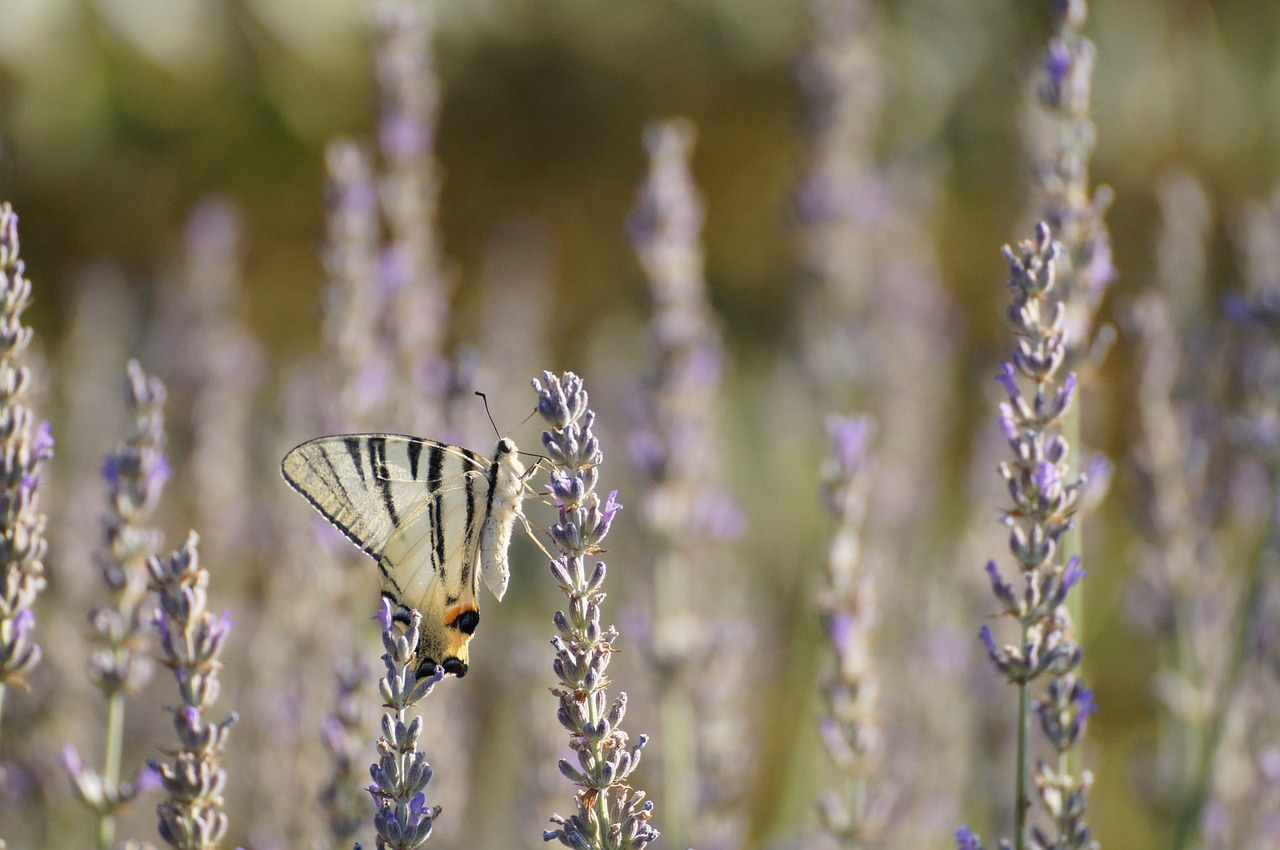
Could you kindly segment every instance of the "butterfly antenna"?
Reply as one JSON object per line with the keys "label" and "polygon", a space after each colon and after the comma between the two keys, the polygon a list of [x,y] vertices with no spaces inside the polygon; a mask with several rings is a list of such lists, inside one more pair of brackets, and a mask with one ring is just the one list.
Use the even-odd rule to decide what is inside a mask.
{"label": "butterfly antenna", "polygon": [[485,393],[479,390],[475,391],[475,395],[481,398],[488,418],[495,433],[500,439],[502,436],[497,427],[491,414],[487,401],[487,397]]}

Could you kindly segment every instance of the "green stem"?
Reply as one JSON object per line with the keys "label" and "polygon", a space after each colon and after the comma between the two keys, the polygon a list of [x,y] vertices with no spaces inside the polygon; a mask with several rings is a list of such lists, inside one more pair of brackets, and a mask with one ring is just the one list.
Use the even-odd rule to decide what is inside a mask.
{"label": "green stem", "polygon": [[[123,691],[115,690],[108,698],[107,728],[103,772],[104,787],[113,791],[119,787],[125,706]],[[99,812],[97,837],[99,850],[109,850],[114,841],[115,828],[114,815],[110,809],[105,809]]]}
{"label": "green stem", "polygon": [[[1014,832],[1015,850],[1025,850],[1028,846],[1029,823],[1028,816],[1031,804],[1029,793],[1031,769],[1030,765],[1031,753],[1030,735],[1031,729],[1031,682],[1019,683],[1019,695],[1015,800],[1015,827]],[[1024,624],[1022,645],[1026,646],[1029,628]]]}
{"label": "green stem", "polygon": [[692,699],[679,687],[678,676],[684,662],[681,630],[686,608],[680,573],[681,558],[669,551],[659,557],[655,566],[654,586],[655,649],[661,658],[658,683],[662,740],[662,768],[664,827],[671,847],[688,847],[696,805],[693,783],[696,742],[692,726],[693,710]]}

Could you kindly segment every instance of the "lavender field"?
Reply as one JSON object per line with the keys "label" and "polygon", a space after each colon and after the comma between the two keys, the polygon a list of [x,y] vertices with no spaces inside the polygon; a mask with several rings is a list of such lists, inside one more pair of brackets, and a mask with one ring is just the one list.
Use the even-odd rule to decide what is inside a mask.
{"label": "lavender field", "polygon": [[[1280,848],[1280,167],[1280,6],[1265,0],[1027,0],[322,0],[5,0],[0,3],[0,848],[533,848],[1016,850]],[[411,435],[330,442],[281,463],[304,440],[344,434]]]}

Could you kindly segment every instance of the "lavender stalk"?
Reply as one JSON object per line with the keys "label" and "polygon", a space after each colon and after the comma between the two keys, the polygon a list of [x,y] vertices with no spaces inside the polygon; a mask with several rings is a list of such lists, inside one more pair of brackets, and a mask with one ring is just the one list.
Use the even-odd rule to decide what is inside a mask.
{"label": "lavender stalk", "polygon": [[453,439],[454,413],[447,403],[455,392],[454,369],[443,349],[449,314],[448,275],[444,270],[437,221],[441,176],[434,154],[437,122],[441,100],[432,43],[435,30],[434,3],[388,0],[377,8],[376,25],[379,43],[375,65],[383,104],[377,132],[382,166],[377,185],[387,234],[380,261],[389,357],[400,381],[417,391],[392,395],[389,401],[397,417],[416,433],[432,433]]}
{"label": "lavender stalk", "polygon": [[320,795],[321,806],[325,812],[334,848],[348,845],[363,822],[366,814],[363,793],[356,794],[358,783],[356,761],[360,750],[365,720],[365,685],[369,672],[358,654],[337,668],[337,697],[333,712],[324,718],[323,743],[332,764],[331,778]]}
{"label": "lavender stalk", "polygon": [[1110,239],[1104,218],[1113,196],[1105,185],[1091,195],[1088,166],[1096,144],[1096,131],[1091,116],[1091,88],[1096,49],[1083,32],[1088,16],[1086,0],[1049,0],[1054,31],[1042,62],[1043,75],[1036,95],[1047,130],[1037,172],[1040,215],[1062,247],[1058,277],[1059,299],[1066,303],[1064,321],[1069,333],[1068,357],[1074,359],[1093,341],[1095,315],[1104,294],[1116,275],[1112,262]]}
{"label": "lavender stalk", "polygon": [[[1116,278],[1105,215],[1114,195],[1105,185],[1091,194],[1089,166],[1096,143],[1096,130],[1091,117],[1092,76],[1096,53],[1093,43],[1083,33],[1088,17],[1087,0],[1049,0],[1054,32],[1042,61],[1043,74],[1037,93],[1041,119],[1047,127],[1044,149],[1038,160],[1036,185],[1041,217],[1062,247],[1058,264],[1058,299],[1064,306],[1068,368],[1085,370],[1101,361],[1115,334],[1109,325],[1095,335],[1096,312],[1109,286]],[[1062,418],[1061,434],[1072,445],[1081,446],[1080,405],[1076,405]],[[1079,527],[1069,530],[1061,543],[1067,559],[1082,552]],[[1082,594],[1072,599],[1072,615],[1078,620],[1083,617]],[[1081,468],[1078,450],[1069,472],[1075,475]]]}
{"label": "lavender stalk", "polygon": [[150,680],[152,669],[146,625],[143,614],[149,579],[147,561],[160,545],[160,534],[146,524],[171,473],[165,453],[164,412],[165,389],[157,379],[148,377],[136,361],[129,361],[126,400],[135,422],[129,435],[106,460],[102,471],[108,485],[108,513],[105,524],[106,551],[96,560],[111,599],[94,607],[89,617],[92,638],[99,646],[89,661],[89,678],[107,700],[107,727],[102,773],[83,767],[79,754],[68,744],[62,758],[76,794],[98,817],[98,846],[103,850],[113,845],[116,812],[140,792],[153,774],[141,772],[136,783],[120,782],[126,697],[133,695]]}
{"label": "lavender stalk", "polygon": [[371,766],[372,785],[368,788],[378,807],[374,820],[377,850],[413,850],[425,844],[441,808],[427,806],[423,790],[432,778],[432,769],[417,747],[423,724],[420,716],[408,721],[409,709],[423,699],[443,677],[443,669],[437,666],[432,677],[419,680],[415,672],[421,614],[415,610],[405,634],[398,634],[389,600],[383,597],[378,616],[381,628],[387,674],[379,683],[386,710],[382,720],[382,734],[377,743],[379,761]]}
{"label": "lavender stalk", "polygon": [[886,815],[884,799],[868,781],[876,776],[882,748],[882,736],[876,712],[879,682],[872,664],[871,642],[878,614],[874,580],[862,559],[861,529],[865,516],[873,464],[870,448],[876,425],[870,417],[831,417],[827,422],[834,453],[826,468],[826,508],[837,524],[830,544],[826,574],[818,602],[826,633],[835,655],[835,665],[823,685],[826,712],[818,723],[828,753],[839,774],[839,785],[823,797],[821,812],[825,829],[845,848],[863,847],[877,839]]}
{"label": "lavender stalk", "polygon": [[[690,576],[697,574],[710,581],[723,561],[723,543],[742,531],[742,520],[737,508],[719,486],[718,407],[724,353],[705,290],[701,234],[704,211],[689,168],[695,128],[682,118],[649,124],[644,133],[652,164],[628,223],[633,248],[647,275],[654,314],[649,331],[654,364],[640,393],[640,423],[631,440],[632,453],[646,483],[643,518],[654,544],[652,657],[657,674],[663,733],[661,763],[666,831],[673,846],[739,843],[728,834],[743,831],[726,816],[728,805],[741,790],[743,746],[720,747],[733,752],[719,759],[706,728],[715,720],[745,713],[726,710],[736,694],[731,680],[734,667],[745,668],[747,640],[717,640],[715,631],[725,625],[732,602],[718,599],[716,610],[699,610],[690,590]],[[714,642],[719,663],[692,676],[693,663]],[[739,737],[729,728],[723,739]],[[714,769],[732,762],[731,770]]]}
{"label": "lavender stalk", "polygon": [[[999,380],[1010,398],[1001,404],[998,423],[1013,452],[1013,459],[999,465],[1014,504],[1003,511],[1003,521],[1010,531],[1010,548],[1022,577],[1021,592],[1003,578],[993,560],[986,567],[1001,613],[1019,624],[1018,643],[998,647],[989,627],[983,625],[979,634],[996,669],[1019,690],[1014,850],[1057,848],[1075,850],[1094,847],[1085,818],[1091,773],[1073,774],[1068,756],[1083,735],[1087,719],[1096,709],[1090,692],[1074,674],[1082,658],[1067,605],[1069,594],[1084,576],[1077,555],[1064,562],[1060,541],[1072,525],[1086,478],[1068,481],[1071,447],[1061,433],[1062,418],[1073,402],[1078,383],[1074,373],[1058,378],[1068,352],[1064,305],[1050,300],[1055,284],[1055,264],[1062,247],[1051,241],[1049,227],[1041,222],[1034,241],[1021,242],[1017,253],[1006,246],[1004,252],[1010,268],[1009,286],[1014,296],[1008,314],[1017,342]],[[1032,722],[1034,718],[1056,761],[1040,761],[1032,773]],[[1052,834],[1030,824],[1031,790],[1033,782],[1043,811],[1052,822]],[[955,834],[959,848],[980,848],[977,838],[965,827]],[[1034,387],[1029,396],[1019,388],[1019,376]],[[1043,689],[1037,695],[1032,689],[1043,680]]]}
{"label": "lavender stalk", "polygon": [[43,464],[53,456],[53,443],[48,422],[38,422],[25,401],[32,375],[21,359],[32,338],[33,330],[20,320],[29,303],[31,288],[21,259],[16,215],[8,203],[0,204],[0,563],[4,572],[0,576],[0,717],[8,683],[22,684],[22,676],[37,665],[42,655],[33,635],[35,619],[32,609],[37,596],[46,586],[43,561],[47,545],[43,534],[47,517],[37,509]]}
{"label": "lavender stalk", "polygon": [[219,694],[220,655],[230,633],[231,623],[228,611],[217,619],[207,610],[208,571],[199,566],[196,533],[190,532],[184,546],[166,557],[153,556],[147,562],[152,588],[160,599],[154,622],[160,641],[163,663],[173,671],[179,690],[180,702],[172,714],[180,746],[170,752],[171,762],[151,761],[151,769],[159,774],[165,797],[157,806],[159,836],[177,850],[216,850],[229,825],[222,798],[227,776],[221,762],[229,731],[238,717],[234,711],[223,722],[209,722],[206,715]]}
{"label": "lavender stalk", "polygon": [[642,734],[634,747],[621,727],[627,704],[625,692],[609,703],[606,672],[617,629],[600,625],[606,564],[599,562],[589,572],[584,559],[603,550],[599,547],[620,507],[613,492],[602,506],[595,490],[602,453],[592,429],[595,414],[588,409],[588,397],[581,379],[570,371],[559,376],[544,371],[542,381],[532,381],[538,396],[538,412],[551,427],[543,433],[543,443],[551,462],[550,488],[559,508],[559,521],[548,530],[560,554],[550,562],[551,573],[568,599],[567,611],[558,611],[554,618],[558,634],[551,640],[556,656],[553,667],[561,683],[553,692],[560,702],[558,717],[577,756],[578,766],[561,759],[560,772],[577,786],[577,813],[567,818],[556,814],[550,819],[556,828],[544,831],[545,841],[557,840],[576,850],[639,850],[655,840],[659,834],[649,823],[654,808],[643,792],[632,789],[627,780],[637,766],[648,737]]}

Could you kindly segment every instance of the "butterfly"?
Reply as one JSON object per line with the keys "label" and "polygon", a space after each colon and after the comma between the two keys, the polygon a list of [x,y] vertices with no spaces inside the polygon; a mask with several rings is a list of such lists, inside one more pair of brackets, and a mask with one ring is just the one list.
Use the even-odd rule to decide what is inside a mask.
{"label": "butterfly", "polygon": [[528,473],[520,461],[513,440],[501,438],[491,459],[465,448],[431,440],[392,434],[358,434],[322,437],[307,441],[288,452],[282,462],[283,478],[358,547],[378,562],[382,595],[390,600],[396,621],[408,624],[413,609],[422,613],[416,670],[420,678],[433,675],[436,665],[461,678],[469,668],[469,642],[479,623],[478,596],[480,578],[499,601],[505,593],[509,579],[508,548],[515,519],[524,521],[521,506]]}

